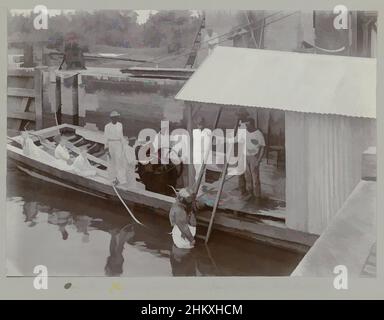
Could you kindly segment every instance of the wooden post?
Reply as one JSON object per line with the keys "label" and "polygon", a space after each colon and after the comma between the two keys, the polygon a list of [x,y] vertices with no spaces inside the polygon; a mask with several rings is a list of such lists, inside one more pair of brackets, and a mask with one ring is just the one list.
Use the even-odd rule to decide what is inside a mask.
{"label": "wooden post", "polygon": [[42,120],[43,114],[43,110],[42,106],[43,100],[43,75],[41,71],[36,69],[34,79],[35,100],[35,107],[36,121],[35,126],[36,130],[39,130],[43,128],[43,118]]}
{"label": "wooden post", "polygon": [[24,60],[23,67],[27,68],[31,68],[34,67],[33,56],[33,47],[32,43],[25,43],[24,46]]}
{"label": "wooden post", "polygon": [[192,104],[187,102],[186,104],[187,108],[187,129],[189,134],[190,142],[190,151],[189,149],[190,155],[190,162],[188,165],[188,186],[189,186],[193,185],[194,181],[194,176],[195,176],[194,172],[193,159],[193,132],[192,117],[193,109],[192,111],[193,106]]}
{"label": "wooden post", "polygon": [[258,45],[256,40],[255,37],[253,26],[251,21],[249,17],[249,12],[247,11],[245,11],[245,15],[249,26],[252,40],[254,44],[255,48],[258,48]]}
{"label": "wooden post", "polygon": [[[62,121],[66,123],[77,125],[78,123],[79,111],[78,86],[78,73],[68,74],[68,72],[63,74],[66,77],[61,79],[61,107]],[[59,72],[59,76],[61,76],[61,72]]]}
{"label": "wooden post", "polygon": [[56,79],[55,96],[55,108],[56,116],[58,121],[58,125],[62,123],[62,119],[61,106],[62,105],[61,98],[61,77],[56,75]]}
{"label": "wooden post", "polygon": [[78,125],[79,123],[79,108],[78,81],[79,74],[75,74],[74,77],[72,85],[72,103],[74,110],[73,124]]}

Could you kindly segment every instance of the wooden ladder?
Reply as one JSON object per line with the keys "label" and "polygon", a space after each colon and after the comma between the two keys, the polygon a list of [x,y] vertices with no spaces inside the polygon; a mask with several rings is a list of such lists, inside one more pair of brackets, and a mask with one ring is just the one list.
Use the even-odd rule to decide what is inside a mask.
{"label": "wooden ladder", "polygon": [[[219,181],[218,192],[217,192],[214,204],[208,224],[207,232],[205,236],[196,234],[197,238],[203,239],[206,244],[208,243],[212,230],[215,217],[216,213],[222,193],[228,169],[229,163],[227,157],[227,153],[229,158],[233,148],[233,144],[230,144],[229,150],[226,150],[226,154],[224,156],[224,165],[220,175]],[[198,186],[196,192],[197,193],[199,187],[201,182],[201,178],[206,170],[206,165],[204,163],[199,176],[198,182]],[[237,135],[240,119],[237,119],[235,128],[234,129],[234,137],[238,136]],[[199,219],[199,223],[200,221],[204,226],[204,219]]]}

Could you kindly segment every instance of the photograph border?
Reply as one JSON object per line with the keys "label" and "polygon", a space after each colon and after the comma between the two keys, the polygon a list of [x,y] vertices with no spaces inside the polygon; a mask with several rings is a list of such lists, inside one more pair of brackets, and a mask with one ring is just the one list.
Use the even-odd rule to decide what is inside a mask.
{"label": "photograph border", "polygon": [[[336,290],[333,285],[334,278],[278,277],[157,277],[48,277],[48,290],[36,290],[33,285],[33,277],[6,277],[6,233],[12,231],[6,230],[6,134],[7,120],[6,116],[1,116],[2,149],[4,153],[0,160],[0,174],[2,178],[0,220],[0,299],[234,299],[384,299],[383,263],[384,225],[384,202],[383,192],[384,171],[382,167],[384,152],[383,142],[384,134],[384,90],[377,90],[376,110],[377,128],[377,249],[377,265],[376,278],[368,278],[348,279],[348,289]],[[344,5],[350,10],[370,10],[378,12],[377,66],[377,88],[384,88],[384,20],[384,2],[379,0],[347,0],[341,1],[315,0],[259,0],[255,1],[247,0],[230,1],[226,0],[205,1],[199,0],[185,2],[173,0],[154,1],[144,0],[119,1],[115,0],[106,1],[94,0],[91,8],[104,9],[213,9],[306,10],[332,10],[337,5]],[[50,9],[87,9],[84,2],[69,0],[64,3],[57,0],[47,0],[35,2],[18,0],[3,0],[0,9],[1,36],[0,40],[3,45],[0,54],[1,70],[4,71],[1,77],[1,103],[3,115],[7,114],[7,73],[7,9],[28,9],[40,4],[45,5]],[[66,289],[68,283],[72,284]]]}

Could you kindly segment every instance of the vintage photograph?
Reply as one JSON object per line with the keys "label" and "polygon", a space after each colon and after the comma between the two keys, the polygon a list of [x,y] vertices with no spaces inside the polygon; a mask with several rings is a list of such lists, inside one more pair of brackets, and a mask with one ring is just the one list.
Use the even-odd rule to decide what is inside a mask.
{"label": "vintage photograph", "polygon": [[350,11],[342,5],[328,11],[236,10],[52,10],[40,5],[29,9],[8,10],[7,128],[6,237],[7,277],[35,276],[37,268],[45,267],[50,276],[148,277],[155,276],[242,276],[331,277],[344,272],[350,277],[376,278],[376,69],[377,11]]}

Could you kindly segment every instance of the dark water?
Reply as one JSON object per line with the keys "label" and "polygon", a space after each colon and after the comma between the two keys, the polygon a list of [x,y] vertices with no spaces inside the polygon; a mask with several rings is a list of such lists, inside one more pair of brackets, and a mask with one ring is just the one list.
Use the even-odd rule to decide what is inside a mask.
{"label": "dark water", "polygon": [[158,216],[149,209],[131,207],[137,216],[148,228],[133,224],[128,214],[120,203],[107,201],[33,178],[18,170],[13,164],[9,162],[7,178],[7,257],[8,275],[33,275],[33,267],[41,264],[48,267],[49,275],[76,276],[173,276],[181,275],[196,276],[288,276],[301,259],[303,255],[263,244],[237,238],[217,231],[213,232],[208,248],[202,241],[197,241],[197,246],[187,254],[174,248],[169,234],[171,230],[167,219]]}

